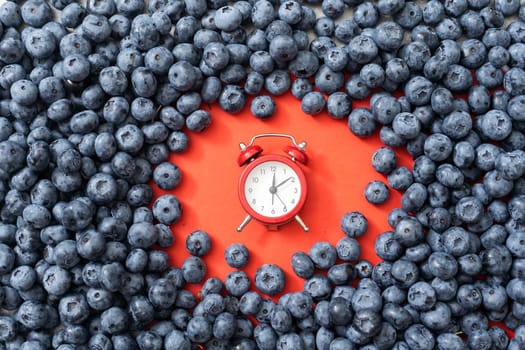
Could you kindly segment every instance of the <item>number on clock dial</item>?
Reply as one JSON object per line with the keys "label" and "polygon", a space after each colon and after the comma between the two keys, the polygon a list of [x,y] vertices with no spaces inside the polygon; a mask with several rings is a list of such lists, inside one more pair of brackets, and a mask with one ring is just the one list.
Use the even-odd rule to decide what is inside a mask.
{"label": "number on clock dial", "polygon": [[269,161],[260,164],[253,168],[248,175],[245,185],[245,193],[246,199],[251,208],[261,215],[268,217],[279,217],[285,215],[298,204],[301,194],[301,188],[298,176],[292,168],[286,164],[276,161]]}

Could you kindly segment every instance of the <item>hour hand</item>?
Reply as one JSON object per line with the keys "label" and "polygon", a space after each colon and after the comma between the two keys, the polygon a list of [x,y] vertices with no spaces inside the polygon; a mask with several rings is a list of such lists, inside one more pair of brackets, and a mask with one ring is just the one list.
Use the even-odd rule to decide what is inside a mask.
{"label": "hour hand", "polygon": [[288,178],[284,180],[275,186],[275,188],[277,188],[283,185],[288,181],[294,178],[292,177],[288,177]]}

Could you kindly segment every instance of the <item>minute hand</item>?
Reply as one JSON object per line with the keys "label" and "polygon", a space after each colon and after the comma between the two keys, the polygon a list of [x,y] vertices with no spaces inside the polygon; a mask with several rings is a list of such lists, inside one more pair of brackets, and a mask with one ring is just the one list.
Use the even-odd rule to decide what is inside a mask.
{"label": "minute hand", "polygon": [[288,177],[288,178],[276,185],[275,188],[277,188],[283,185],[288,181],[294,178],[292,177]]}

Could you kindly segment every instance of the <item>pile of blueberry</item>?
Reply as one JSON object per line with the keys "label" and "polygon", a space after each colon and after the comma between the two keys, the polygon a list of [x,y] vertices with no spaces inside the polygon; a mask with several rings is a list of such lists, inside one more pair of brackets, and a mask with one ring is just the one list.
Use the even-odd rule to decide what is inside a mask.
{"label": "pile of blueberry", "polygon": [[[35,350],[45,349],[74,350],[248,349],[395,350],[525,349],[525,5],[518,0],[432,0],[418,3],[402,0],[284,0],[229,1],[225,0],[20,0],[1,2],[0,13],[0,349]],[[235,243],[225,250],[225,261],[234,269],[224,281],[207,275],[203,257],[211,248],[209,234],[200,230],[187,235],[186,248],[190,255],[180,267],[170,266],[166,250],[174,242],[170,226],[183,214],[179,200],[169,193],[153,199],[153,185],[169,192],[181,182],[181,169],[166,160],[171,152],[184,152],[188,146],[188,132],[205,131],[212,119],[204,104],[216,103],[229,114],[242,111],[252,95],[250,111],[257,118],[270,118],[276,107],[273,97],[290,91],[300,101],[303,112],[313,115],[326,111],[332,118],[347,119],[351,133],[363,138],[377,133],[385,145],[374,153],[371,166],[388,180],[370,182],[364,195],[372,204],[384,203],[391,189],[403,192],[401,205],[387,216],[392,230],[378,235],[374,249],[382,261],[374,266],[362,258],[358,239],[369,229],[367,219],[357,211],[345,214],[340,224],[344,235],[335,245],[323,241],[291,257],[292,270],[305,281],[304,290],[281,295],[286,278],[281,267],[270,263],[260,267],[252,280],[242,269],[250,257],[247,247]],[[397,164],[395,148],[404,147],[414,159],[412,170]],[[370,108],[352,108],[352,101],[369,97]],[[185,289],[186,284],[203,283],[198,296]],[[500,324],[515,331],[511,341]]]}

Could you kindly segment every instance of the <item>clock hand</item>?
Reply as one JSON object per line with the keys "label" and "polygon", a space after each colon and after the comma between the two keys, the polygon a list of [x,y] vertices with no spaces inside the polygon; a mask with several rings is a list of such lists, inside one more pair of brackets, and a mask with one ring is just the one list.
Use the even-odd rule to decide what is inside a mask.
{"label": "clock hand", "polygon": [[286,179],[275,186],[275,188],[277,188],[283,185],[288,181],[294,178],[292,177],[290,177]]}
{"label": "clock hand", "polygon": [[285,208],[286,206],[286,205],[277,192],[275,194],[280,201],[283,205]]}
{"label": "clock hand", "polygon": [[272,195],[272,207],[274,204],[274,199],[276,192],[276,187],[275,185],[276,181],[276,177],[275,172],[273,173],[272,184],[270,188],[270,192]]}

